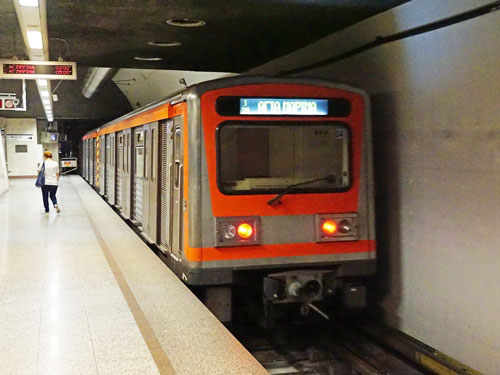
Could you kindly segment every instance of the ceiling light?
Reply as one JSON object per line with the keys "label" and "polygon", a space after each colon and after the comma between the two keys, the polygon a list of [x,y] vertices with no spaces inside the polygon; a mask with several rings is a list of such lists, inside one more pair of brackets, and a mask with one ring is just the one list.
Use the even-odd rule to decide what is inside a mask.
{"label": "ceiling light", "polygon": [[27,31],[27,36],[29,45],[31,49],[43,49],[43,46],[42,35],[40,31]]}
{"label": "ceiling light", "polygon": [[37,81],[39,86],[42,87],[47,87],[48,83],[46,79],[38,79]]}
{"label": "ceiling light", "polygon": [[191,19],[186,18],[182,19],[170,19],[165,22],[169,25],[180,27],[200,27],[205,25],[206,23],[205,21],[197,19]]}
{"label": "ceiling light", "polygon": [[38,7],[38,0],[19,0],[19,2],[20,6],[29,7]]}
{"label": "ceiling light", "polygon": [[50,100],[48,99],[44,99],[41,101],[45,104],[50,104]]}
{"label": "ceiling light", "polygon": [[179,46],[182,44],[179,42],[175,41],[167,42],[152,41],[148,42],[148,45],[159,47],[172,47]]}
{"label": "ceiling light", "polygon": [[160,57],[141,57],[137,56],[133,59],[140,61],[160,61],[164,59]]}
{"label": "ceiling light", "polygon": [[41,90],[40,92],[41,96],[46,97],[50,96],[49,95],[48,91],[44,90]]}

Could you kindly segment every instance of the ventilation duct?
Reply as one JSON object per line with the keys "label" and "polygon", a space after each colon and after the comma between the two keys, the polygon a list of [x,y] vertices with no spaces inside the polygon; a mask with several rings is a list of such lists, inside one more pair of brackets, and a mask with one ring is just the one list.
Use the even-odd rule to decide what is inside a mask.
{"label": "ventilation duct", "polygon": [[114,68],[110,68],[90,67],[88,71],[84,80],[82,90],[82,94],[85,98],[90,99],[94,93],[98,90],[99,86],[105,81],[112,78],[116,73],[118,69]]}

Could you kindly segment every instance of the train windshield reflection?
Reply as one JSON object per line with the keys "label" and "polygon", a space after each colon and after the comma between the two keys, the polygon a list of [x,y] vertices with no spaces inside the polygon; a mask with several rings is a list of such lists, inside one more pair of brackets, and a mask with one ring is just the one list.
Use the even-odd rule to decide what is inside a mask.
{"label": "train windshield reflection", "polygon": [[[219,189],[226,194],[259,194],[280,193],[285,187],[316,179],[317,182],[294,188],[294,193],[317,192],[330,192],[346,190],[350,186],[349,159],[349,131],[345,123],[313,123],[309,122],[285,123],[249,123],[226,123],[219,127],[218,131]],[[332,175],[336,178],[323,179],[327,175]]]}

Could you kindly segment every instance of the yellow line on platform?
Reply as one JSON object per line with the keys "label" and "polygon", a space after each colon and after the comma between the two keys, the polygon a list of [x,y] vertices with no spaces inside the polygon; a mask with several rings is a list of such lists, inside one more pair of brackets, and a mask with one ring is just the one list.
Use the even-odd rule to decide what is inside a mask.
{"label": "yellow line on platform", "polygon": [[88,221],[111,269],[113,274],[134,318],[139,329],[161,375],[173,375],[175,372],[171,363],[155,333],[151,327],[146,317],[114,258],[106,244],[96,224],[93,220],[83,201],[73,183],[71,182],[73,188],[80,203],[84,208]]}

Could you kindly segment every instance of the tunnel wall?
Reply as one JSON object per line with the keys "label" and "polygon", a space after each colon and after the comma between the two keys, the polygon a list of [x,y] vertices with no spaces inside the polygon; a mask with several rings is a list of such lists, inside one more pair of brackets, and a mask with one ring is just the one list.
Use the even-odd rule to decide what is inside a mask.
{"label": "tunnel wall", "polygon": [[[371,96],[373,116],[379,262],[379,297],[388,323],[484,373],[496,374],[500,365],[500,331],[498,322],[500,307],[500,252],[500,109],[499,70],[500,52],[500,10],[467,21],[371,49],[339,62],[307,71],[301,74],[330,78],[365,88]],[[274,74],[326,59],[362,45],[380,36],[386,36],[461,13],[492,2],[457,0],[439,1],[422,0],[411,2],[352,26],[280,59],[253,69],[251,73]]]}

